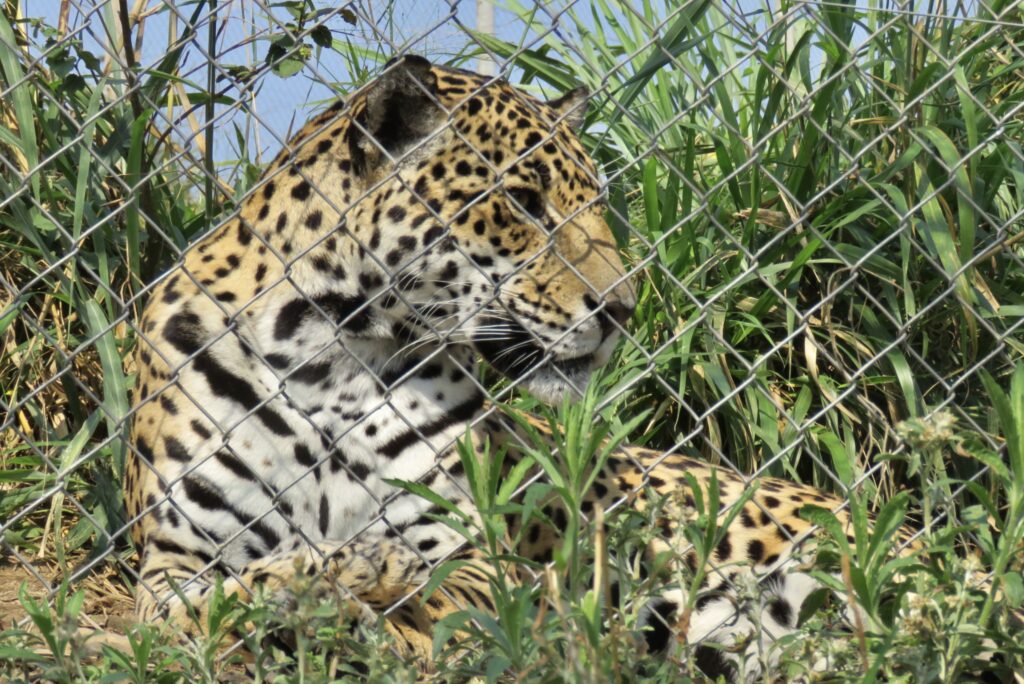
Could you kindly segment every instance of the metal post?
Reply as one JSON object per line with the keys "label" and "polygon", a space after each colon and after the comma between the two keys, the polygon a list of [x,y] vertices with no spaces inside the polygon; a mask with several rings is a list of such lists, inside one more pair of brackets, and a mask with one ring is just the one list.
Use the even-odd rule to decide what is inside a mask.
{"label": "metal post", "polygon": [[[491,0],[477,0],[476,8],[477,14],[477,31],[484,34],[490,35],[494,36],[494,8]],[[487,75],[494,75],[496,71],[496,64],[485,51],[484,55],[479,58],[477,68],[479,73]]]}

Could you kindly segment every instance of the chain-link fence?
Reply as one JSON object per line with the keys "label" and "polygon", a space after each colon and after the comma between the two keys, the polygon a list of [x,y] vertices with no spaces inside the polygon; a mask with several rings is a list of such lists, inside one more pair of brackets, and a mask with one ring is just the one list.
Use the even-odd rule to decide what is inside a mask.
{"label": "chain-link fence", "polygon": [[[984,573],[1017,572],[1003,589],[1010,603],[1020,598],[1019,560],[997,563],[1011,527],[1014,447],[1001,402],[1024,346],[1024,271],[1020,244],[1024,198],[1024,13],[1016,2],[578,2],[497,4],[495,26],[479,26],[473,3],[165,2],[6,0],[0,22],[0,177],[3,439],[0,455],[0,622],[19,631],[56,603],[66,609],[65,580],[84,594],[74,622],[121,634],[133,623],[133,588],[147,581],[129,531],[143,517],[182,516],[213,549],[193,574],[215,569],[241,581],[238,546],[247,534],[280,536],[279,524],[309,543],[321,542],[341,512],[322,520],[331,500],[301,501],[311,482],[342,470],[354,489],[334,494],[359,503],[343,542],[375,526],[395,530],[396,494],[380,483],[405,474],[336,454],[344,443],[424,445],[439,461],[410,478],[479,501],[442,444],[425,407],[401,399],[402,384],[429,380],[434,409],[451,416],[451,385],[527,412],[543,411],[524,389],[586,384],[573,361],[582,353],[602,360],[592,410],[616,432],[656,454],[685,453],[751,483],[768,476],[803,483],[873,511],[910,492],[909,514],[921,530],[956,529],[955,556],[979,559]],[[526,93],[517,116],[575,118],[584,108],[547,110],[540,105],[586,85],[589,100],[578,133],[585,156],[566,138],[541,138],[503,159],[480,148],[467,160],[443,157],[437,139],[475,149],[481,132],[453,125],[460,106],[427,91],[428,106],[449,117],[441,135],[396,144],[412,113],[389,110],[385,125],[329,105],[342,94],[364,92],[392,57],[410,54],[475,72],[481,64]],[[587,315],[551,311],[523,312],[500,295],[559,246],[560,235],[607,225],[624,267],[606,262],[597,283],[589,261],[558,255],[561,270],[589,286]],[[240,536],[224,537],[197,517],[218,503],[174,504],[196,475],[216,486],[215,462],[228,471],[261,467],[241,443],[255,421],[274,434],[261,448],[307,467],[298,473],[253,476],[255,499],[270,491],[267,511],[233,511]],[[521,223],[549,233],[548,248],[521,259],[515,273],[501,273],[494,261],[512,263],[503,235],[489,239],[487,257],[464,239],[449,247],[459,268],[436,278],[434,299],[415,300],[425,265],[441,248],[422,236],[433,225],[441,242],[461,230],[501,192]],[[225,318],[221,334],[169,351],[153,339],[176,309],[175,279],[183,276]],[[322,174],[307,142],[350,119],[359,132],[342,136],[352,150],[380,161],[373,185],[339,194],[347,168]],[[409,311],[414,364],[384,374],[371,358],[401,337],[367,346],[351,327],[392,307]],[[351,280],[350,263],[319,256],[346,235],[378,270],[359,283],[361,303],[302,288],[306,270]],[[223,367],[221,340],[241,339],[247,316],[286,327],[236,354],[257,357],[278,382],[263,395],[246,396],[261,380]],[[284,181],[298,175],[323,209],[301,215],[309,234],[260,228],[283,208]],[[430,185],[394,184],[411,202],[393,210],[381,194],[415,158],[426,169],[432,155],[445,163]],[[323,453],[277,453],[299,428],[274,422],[277,410],[302,413]],[[530,162],[546,193],[572,177],[581,185],[572,202],[514,186],[516,162]],[[128,432],[159,415],[174,417],[156,456]],[[196,394],[188,371],[212,385],[227,378],[240,418],[225,424],[218,389]],[[165,444],[189,429],[218,442],[197,461]],[[203,258],[195,245],[217,231],[247,250]],[[360,368],[326,389],[334,353],[356,359]],[[148,479],[154,499],[124,502],[124,478]],[[493,184],[467,200],[454,168]],[[569,155],[575,168],[539,168],[535,154]],[[468,102],[491,86],[469,81],[448,86]],[[151,297],[168,311],[147,330],[141,314]],[[607,363],[587,339],[609,340],[624,337]],[[436,571],[453,553],[434,558],[422,539],[414,553]],[[331,339],[317,347],[316,334],[307,327],[327,319],[333,323]],[[472,341],[491,363],[479,372],[464,354]],[[581,545],[593,543],[593,510],[580,517]],[[476,278],[495,281],[489,295],[468,303]],[[158,460],[191,463],[171,476],[150,466]],[[416,213],[427,223],[408,227],[413,247],[393,248]],[[654,466],[644,462],[633,490],[649,488]],[[291,139],[305,121],[319,115],[311,138]],[[515,127],[483,131],[499,140],[516,140]],[[529,486],[551,485],[551,473],[539,467]],[[294,317],[271,316],[284,297]],[[463,421],[498,414],[476,406]],[[146,349],[164,360],[147,371]],[[453,191],[467,208],[450,214]]]}

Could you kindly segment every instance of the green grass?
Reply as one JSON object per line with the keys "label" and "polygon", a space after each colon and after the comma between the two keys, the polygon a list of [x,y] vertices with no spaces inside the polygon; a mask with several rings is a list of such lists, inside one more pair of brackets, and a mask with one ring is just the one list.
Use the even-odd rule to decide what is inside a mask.
{"label": "green grass", "polygon": [[[525,506],[546,493],[576,502],[594,465],[578,447],[602,436],[588,418],[601,413],[615,438],[660,449],[684,449],[712,462],[808,483],[849,497],[855,515],[928,523],[933,560],[904,564],[885,555],[891,527],[860,528],[852,545],[841,534],[819,554],[820,570],[843,567],[867,616],[862,632],[840,634],[829,627],[830,602],[808,612],[781,665],[784,677],[795,678],[814,654],[830,653],[837,664],[834,681],[955,681],[977,665],[985,637],[1020,666],[1023,654],[1004,614],[1024,602],[1020,546],[1024,533],[1024,384],[1019,371],[1024,344],[1024,253],[1022,249],[1024,82],[1024,12],[1011,2],[993,1],[969,22],[909,15],[877,2],[870,11],[842,4],[777,3],[743,20],[703,1],[685,5],[592,0],[560,14],[560,32],[525,45],[470,34],[455,61],[463,65],[480,45],[512,60],[521,84],[553,94],[583,82],[595,92],[584,141],[609,181],[610,222],[635,273],[640,303],[616,362],[583,404],[557,411],[567,447],[557,456],[536,452],[546,477],[518,497],[483,470],[473,485],[482,512]],[[132,370],[133,327],[150,281],[252,186],[260,166],[250,155],[254,114],[235,129],[236,161],[180,147],[152,106],[191,108],[202,132],[215,112],[240,103],[208,95],[217,82],[183,73],[185,52],[170,50],[157,70],[104,71],[103,55],[36,20],[17,20],[8,2],[0,16],[0,317],[0,388],[6,415],[0,449],[0,518],[4,547],[87,583],[94,566],[118,572],[130,555],[119,491]],[[498,616],[458,615],[440,629],[474,629],[479,642],[448,660],[450,678],[610,681],[695,673],[692,664],[648,658],[638,647],[636,600],[657,590],[632,567],[657,513],[619,510],[596,532],[592,521],[574,517],[552,569],[536,568],[536,586],[497,586]],[[46,604],[25,595],[20,625],[0,634],[0,678],[68,681],[216,680],[239,666],[217,658],[216,640],[185,649],[149,626],[136,630],[130,650],[90,661],[74,629],[84,605],[72,586]],[[264,679],[319,682],[362,662],[379,681],[410,681],[411,666],[392,657],[378,631],[351,639],[330,607],[300,600],[301,645],[287,654],[250,640]],[[305,2],[289,2],[281,14],[299,44],[270,22],[255,64],[228,68],[239,80],[299,72],[326,51],[346,61],[347,90],[367,80],[386,56],[379,45],[316,29],[316,15]],[[268,606],[239,606],[225,599],[218,635],[236,623],[277,630]],[[711,551],[718,526],[713,500],[687,532],[699,555]],[[551,19],[530,5],[511,0],[506,4],[524,34],[544,34]],[[595,567],[625,578],[619,605],[610,605]],[[478,542],[495,552],[503,516],[486,514]],[[215,39],[201,3],[187,6],[200,44]],[[993,573],[999,600],[973,585],[976,572]],[[119,35],[111,4],[100,16]],[[700,578],[672,578],[686,587]]]}

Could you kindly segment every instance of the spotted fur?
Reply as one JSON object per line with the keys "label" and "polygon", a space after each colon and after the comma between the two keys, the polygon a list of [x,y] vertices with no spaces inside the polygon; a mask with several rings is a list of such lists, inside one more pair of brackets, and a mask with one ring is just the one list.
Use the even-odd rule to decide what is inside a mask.
{"label": "spotted fur", "polygon": [[[392,62],[380,79],[311,120],[281,151],[234,217],[192,248],[154,289],[141,322],[132,452],[124,486],[141,563],[136,611],[142,621],[169,620],[191,629],[182,596],[202,614],[216,574],[225,577],[225,592],[246,598],[257,584],[277,592],[300,572],[320,577],[387,615],[389,628],[404,651],[429,658],[432,623],[464,604],[490,607],[486,565],[472,562],[452,574],[428,601],[400,601],[425,581],[434,565],[460,550],[460,537],[432,516],[440,509],[385,482],[393,478],[422,482],[466,512],[474,511],[454,441],[469,432],[477,445],[507,441],[510,429],[484,400],[476,358],[550,402],[584,387],[592,370],[605,362],[636,303],[604,216],[596,169],[575,136],[587,95],[579,90],[546,104],[500,81],[408,57]],[[777,636],[791,631],[810,580],[794,568],[793,549],[810,527],[796,512],[807,503],[838,509],[842,502],[808,487],[764,477],[717,547],[705,595],[683,624],[682,594],[669,592],[649,607],[652,647],[663,646],[672,633],[658,622],[696,640],[731,643],[741,627],[761,623]],[[707,488],[715,470],[689,457],[628,447],[612,456],[583,504],[585,513],[627,498],[633,507],[645,508],[649,491],[673,500],[654,551],[672,550],[686,563],[678,527],[686,519],[686,475]],[[766,601],[756,616],[743,614],[727,594],[728,582],[750,571],[768,577]],[[538,525],[525,531],[522,554],[547,559],[558,531]],[[721,502],[739,500],[751,483],[724,469],[716,473]],[[702,652],[708,670],[737,670],[735,657]]]}

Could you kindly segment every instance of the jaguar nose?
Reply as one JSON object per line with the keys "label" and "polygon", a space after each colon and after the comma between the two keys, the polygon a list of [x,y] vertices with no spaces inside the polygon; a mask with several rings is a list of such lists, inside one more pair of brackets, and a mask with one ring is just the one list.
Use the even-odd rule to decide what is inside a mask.
{"label": "jaguar nose", "polygon": [[635,301],[631,300],[627,301],[621,299],[608,297],[605,300],[600,321],[603,336],[607,336],[619,330],[615,324],[624,327],[634,312],[635,308]]}

